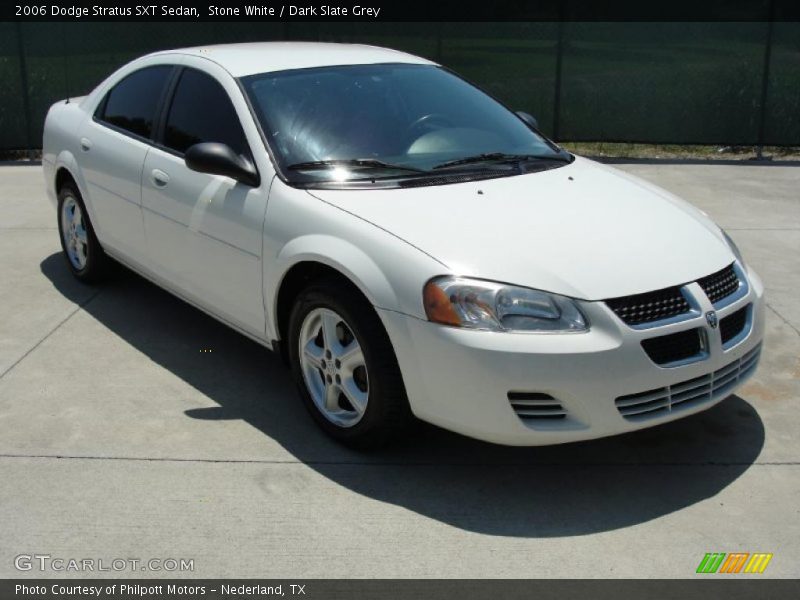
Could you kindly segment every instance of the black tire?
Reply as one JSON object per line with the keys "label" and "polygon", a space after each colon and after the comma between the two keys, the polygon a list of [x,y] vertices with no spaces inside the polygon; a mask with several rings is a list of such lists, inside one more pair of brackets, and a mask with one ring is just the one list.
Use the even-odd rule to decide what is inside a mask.
{"label": "black tire", "polygon": [[[402,377],[391,342],[378,316],[372,306],[355,290],[334,280],[322,280],[313,283],[298,296],[291,312],[286,343],[292,375],[305,405],[318,425],[329,435],[339,442],[350,447],[362,450],[378,448],[397,439],[406,432],[413,421]],[[328,419],[314,403],[304,378],[299,349],[301,329],[307,314],[318,308],[330,309],[342,317],[360,345],[365,359],[369,385],[367,407],[357,424],[346,427],[340,426]]]}
{"label": "black tire", "polygon": [[[74,185],[68,182],[62,185],[58,191],[58,200],[57,219],[59,236],[63,253],[67,264],[73,275],[82,282],[89,283],[99,282],[107,276],[110,263],[110,259],[105,253],[96,236],[91,222],[81,195]],[[86,234],[85,252],[86,256],[85,264],[80,268],[73,264],[68,252],[63,225],[63,212],[64,203],[70,199],[74,200],[81,211],[83,224]]]}

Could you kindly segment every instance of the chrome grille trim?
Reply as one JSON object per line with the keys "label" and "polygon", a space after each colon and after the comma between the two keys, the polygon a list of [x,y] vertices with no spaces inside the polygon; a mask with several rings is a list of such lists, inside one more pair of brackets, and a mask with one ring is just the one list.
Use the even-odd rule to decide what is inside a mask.
{"label": "chrome grille trim", "polygon": [[721,398],[740,381],[752,374],[760,356],[761,346],[760,344],[740,358],[711,373],[672,385],[616,398],[615,404],[620,414],[627,420],[636,422],[661,417],[679,410],[688,409]]}

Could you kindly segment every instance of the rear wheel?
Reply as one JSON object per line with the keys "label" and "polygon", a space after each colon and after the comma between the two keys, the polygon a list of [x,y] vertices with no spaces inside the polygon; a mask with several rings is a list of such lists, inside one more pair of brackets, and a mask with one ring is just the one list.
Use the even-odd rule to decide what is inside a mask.
{"label": "rear wheel", "polygon": [[62,186],[58,193],[58,224],[62,248],[68,265],[73,275],[80,280],[86,282],[94,282],[99,280],[106,274],[109,260],[105,254],[96,237],[83,201],[80,195],[72,184],[68,183]]}
{"label": "rear wheel", "polygon": [[299,295],[290,317],[288,341],[290,362],[295,382],[306,405],[316,422],[330,435],[342,443],[359,448],[369,448],[382,445],[399,436],[412,419],[402,378],[390,340],[372,306],[355,291],[331,281],[314,284]]}

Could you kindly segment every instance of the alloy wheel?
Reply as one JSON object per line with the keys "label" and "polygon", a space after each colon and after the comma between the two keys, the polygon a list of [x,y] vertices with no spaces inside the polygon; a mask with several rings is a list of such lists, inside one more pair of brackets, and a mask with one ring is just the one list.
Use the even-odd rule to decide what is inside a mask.
{"label": "alloy wheel", "polygon": [[84,270],[88,259],[88,236],[81,207],[74,197],[66,196],[62,204],[61,232],[67,254],[71,264],[78,271]]}
{"label": "alloy wheel", "polygon": [[315,308],[306,315],[300,328],[299,343],[299,354],[304,382],[315,405],[322,415],[339,427],[353,427],[363,418],[369,400],[369,379],[363,351],[351,328],[339,314],[327,308]]}

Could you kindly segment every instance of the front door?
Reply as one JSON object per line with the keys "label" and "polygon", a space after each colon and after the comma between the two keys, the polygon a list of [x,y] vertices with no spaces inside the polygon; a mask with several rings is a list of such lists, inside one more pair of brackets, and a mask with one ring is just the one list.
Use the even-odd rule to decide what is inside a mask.
{"label": "front door", "polygon": [[182,71],[166,116],[163,138],[147,155],[141,177],[145,237],[151,265],[157,274],[193,301],[234,325],[260,338],[264,336],[265,319],[262,289],[262,234],[268,194],[268,181],[255,189],[226,177],[195,172],[186,167],[183,155],[192,144],[203,142],[225,143],[237,153],[250,158],[251,154],[237,114],[226,91],[214,77],[200,70],[187,68]]}

